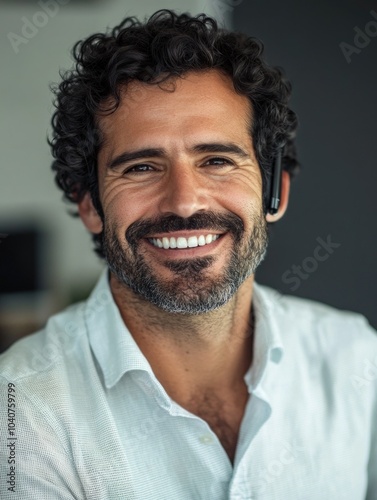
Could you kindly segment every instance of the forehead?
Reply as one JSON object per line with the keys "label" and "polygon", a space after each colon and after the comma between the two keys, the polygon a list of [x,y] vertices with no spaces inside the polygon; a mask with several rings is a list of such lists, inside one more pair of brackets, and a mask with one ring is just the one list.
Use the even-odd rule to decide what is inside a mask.
{"label": "forehead", "polygon": [[163,136],[187,138],[200,134],[217,134],[222,133],[229,139],[234,138],[241,133],[249,135],[252,117],[251,103],[247,97],[236,92],[230,77],[217,70],[210,70],[198,72],[189,72],[179,78],[172,78],[159,85],[153,84],[146,84],[135,80],[121,90],[121,98],[120,105],[114,113],[98,117],[101,130],[108,145],[119,140],[123,141],[126,136],[131,143],[143,136],[152,141],[155,135],[160,141]]}

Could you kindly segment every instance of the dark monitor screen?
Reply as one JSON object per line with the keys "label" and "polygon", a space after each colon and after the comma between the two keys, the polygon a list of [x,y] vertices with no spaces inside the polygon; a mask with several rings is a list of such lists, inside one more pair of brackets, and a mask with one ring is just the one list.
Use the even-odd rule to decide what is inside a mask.
{"label": "dark monitor screen", "polygon": [[40,245],[41,235],[40,231],[34,228],[20,228],[8,230],[0,227],[0,294],[6,294],[21,293],[39,291],[41,287],[40,258]]}

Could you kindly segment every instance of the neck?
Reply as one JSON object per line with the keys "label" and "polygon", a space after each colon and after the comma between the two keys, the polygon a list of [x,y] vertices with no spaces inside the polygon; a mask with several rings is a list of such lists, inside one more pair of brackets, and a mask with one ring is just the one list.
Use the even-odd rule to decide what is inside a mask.
{"label": "neck", "polygon": [[244,386],[243,378],[252,361],[253,323],[253,316],[251,307],[253,276],[247,279],[228,303],[216,310],[198,315],[171,314],[140,298],[111,275],[110,285],[114,299],[125,323],[142,352],[150,364],[157,378],[172,398],[176,393],[182,398],[189,398],[195,390],[231,393],[236,389]]}

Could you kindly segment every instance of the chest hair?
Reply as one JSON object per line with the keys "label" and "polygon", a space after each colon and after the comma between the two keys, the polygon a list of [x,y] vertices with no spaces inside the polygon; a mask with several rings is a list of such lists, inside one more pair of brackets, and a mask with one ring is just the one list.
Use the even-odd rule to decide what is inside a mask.
{"label": "chest hair", "polygon": [[208,393],[200,395],[200,397],[192,397],[187,404],[181,406],[202,419],[207,422],[212,431],[215,433],[231,461],[233,463],[235,453],[238,439],[239,431],[243,416],[248,397],[248,393],[244,392],[237,397],[228,398],[220,397],[214,394]]}

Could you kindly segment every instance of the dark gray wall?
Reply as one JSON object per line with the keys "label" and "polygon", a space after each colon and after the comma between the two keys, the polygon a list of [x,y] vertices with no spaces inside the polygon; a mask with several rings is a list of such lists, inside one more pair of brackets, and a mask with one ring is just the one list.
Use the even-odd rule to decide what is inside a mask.
{"label": "dark gray wall", "polygon": [[[257,273],[257,281],[275,288],[282,292],[320,301],[339,308],[361,312],[377,328],[377,303],[376,299],[377,265],[376,197],[377,183],[377,1],[328,1],[269,0],[243,0],[243,2],[230,2],[233,6],[233,29],[258,37],[264,42],[268,62],[283,67],[293,86],[292,106],[299,117],[298,151],[303,171],[293,183],[288,213],[272,230],[268,256]],[[318,238],[325,239],[329,236],[338,245],[325,261],[315,261],[313,255],[318,244]],[[348,62],[340,47],[342,41],[355,47],[356,26],[365,32],[365,27],[371,20],[376,23],[367,25],[370,41],[359,38],[356,42],[364,47],[349,55]],[[311,272],[304,271],[305,279],[294,274],[293,265],[302,266],[303,262]],[[318,255],[325,256],[324,250]],[[370,13],[373,8],[375,17]]]}

